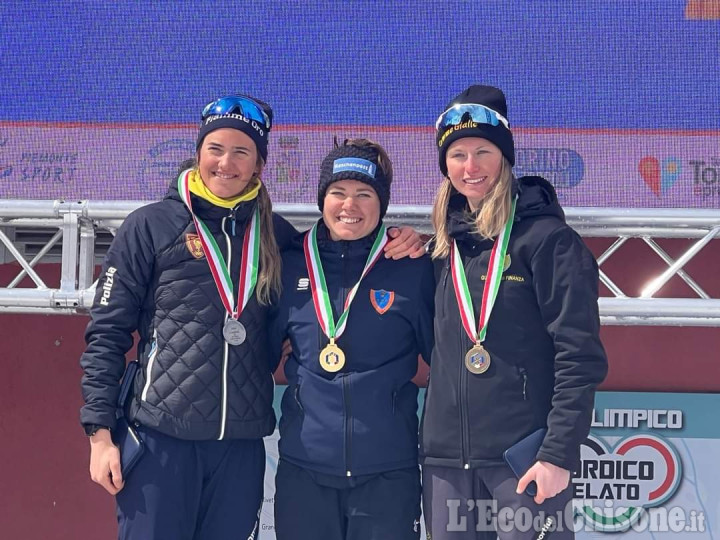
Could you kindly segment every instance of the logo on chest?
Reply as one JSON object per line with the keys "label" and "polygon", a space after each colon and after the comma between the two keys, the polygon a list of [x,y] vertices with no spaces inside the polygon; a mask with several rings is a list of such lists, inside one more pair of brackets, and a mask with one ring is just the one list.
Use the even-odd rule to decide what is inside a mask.
{"label": "logo on chest", "polygon": [[310,281],[309,283],[309,278],[305,277],[302,277],[298,279],[296,290],[299,291],[306,291],[309,289]]}
{"label": "logo on chest", "polygon": [[370,289],[370,300],[374,309],[381,315],[388,311],[393,304],[395,295],[394,291],[388,291],[381,289],[380,290]]}
{"label": "logo on chest", "polygon": [[196,234],[191,234],[189,233],[185,235],[186,239],[185,244],[187,248],[191,255],[197,259],[200,259],[204,257],[204,253],[202,245],[199,236]]}

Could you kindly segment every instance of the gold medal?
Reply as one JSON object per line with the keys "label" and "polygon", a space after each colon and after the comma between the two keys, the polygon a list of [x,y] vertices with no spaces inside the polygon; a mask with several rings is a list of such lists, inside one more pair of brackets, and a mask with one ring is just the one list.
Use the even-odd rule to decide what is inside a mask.
{"label": "gold medal", "polygon": [[491,361],[490,355],[480,343],[476,343],[465,355],[465,365],[470,372],[474,374],[481,374],[485,372],[489,369]]}
{"label": "gold medal", "polygon": [[317,319],[323,332],[330,340],[328,345],[320,352],[319,359],[320,366],[326,371],[333,373],[341,370],[345,364],[345,353],[334,343],[343,333],[347,324],[350,306],[359,288],[361,281],[379,259],[388,240],[385,224],[381,225],[372,246],[359,280],[350,290],[345,300],[343,310],[336,325],[325,278],[317,240],[317,222],[305,236],[303,243],[306,265],[312,290],[312,297]]}
{"label": "gold medal", "polygon": [[332,373],[339,371],[345,366],[345,356],[343,351],[331,340],[329,344],[321,351],[319,358],[321,367],[325,370]]}

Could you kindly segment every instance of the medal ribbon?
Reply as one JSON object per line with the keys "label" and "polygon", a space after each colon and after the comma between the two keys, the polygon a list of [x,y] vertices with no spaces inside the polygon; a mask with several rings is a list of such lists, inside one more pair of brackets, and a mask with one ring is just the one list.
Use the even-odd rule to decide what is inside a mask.
{"label": "medal ribbon", "polygon": [[225,309],[232,318],[237,320],[253,293],[257,282],[260,240],[259,209],[257,205],[244,235],[240,269],[238,303],[235,305],[233,286],[228,267],[223,255],[212,234],[203,221],[193,213],[189,185],[190,176],[194,170],[189,168],[178,177],[178,189],[181,198],[187,207],[191,214],[213,278]]}
{"label": "medal ribbon", "polygon": [[309,273],[313,300],[317,318],[324,333],[332,340],[340,337],[345,330],[350,306],[355,296],[361,282],[380,257],[388,240],[385,225],[381,225],[369,254],[362,273],[358,281],[353,287],[346,298],[343,312],[335,324],[326,282],[317,243],[317,222],[306,235],[303,243],[307,268]]}
{"label": "medal ribbon", "polygon": [[482,296],[480,316],[477,333],[473,329],[475,316],[463,264],[456,241],[454,239],[451,248],[451,269],[455,293],[460,312],[462,323],[467,334],[473,342],[479,344],[483,342],[486,335],[489,318],[499,290],[508,243],[513,225],[517,199],[517,196],[513,201],[509,217],[500,234],[495,240],[488,265],[488,270]]}

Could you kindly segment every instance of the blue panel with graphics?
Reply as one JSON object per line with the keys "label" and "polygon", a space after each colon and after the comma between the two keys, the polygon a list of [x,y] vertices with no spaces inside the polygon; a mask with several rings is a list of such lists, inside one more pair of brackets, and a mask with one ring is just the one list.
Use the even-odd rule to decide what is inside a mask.
{"label": "blue panel with graphics", "polygon": [[0,120],[15,121],[195,123],[202,105],[219,94],[246,91],[263,97],[275,106],[277,124],[342,124],[430,126],[451,96],[473,81],[499,85],[508,92],[511,122],[518,126],[643,129],[720,129],[720,101],[717,75],[720,71],[720,22],[686,17],[690,0],[587,1],[575,2],[485,0],[481,2],[304,2],[122,2],[3,3],[0,7],[0,76]]}

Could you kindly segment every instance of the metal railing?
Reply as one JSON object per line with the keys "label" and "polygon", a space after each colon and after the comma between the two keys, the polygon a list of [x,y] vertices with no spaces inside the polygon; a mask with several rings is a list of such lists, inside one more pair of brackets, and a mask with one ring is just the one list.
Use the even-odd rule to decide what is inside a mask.
{"label": "metal railing", "polygon": [[[567,222],[583,237],[615,238],[614,242],[598,258],[601,280],[614,296],[599,298],[599,305],[602,324],[610,325],[720,326],[720,298],[713,298],[683,269],[687,263],[714,240],[720,240],[720,210],[587,208],[566,208]],[[5,200],[0,205],[0,253],[6,262],[16,261],[20,266],[18,274],[5,286],[0,288],[0,312],[35,313],[86,313],[93,301],[95,286],[94,270],[108,241],[130,212],[151,201],[77,201]],[[627,241],[633,238],[642,239],[668,266],[660,275],[645,276],[647,284],[639,297],[630,297],[607,275],[602,266]],[[405,224],[430,233],[429,206],[391,206],[385,220],[389,224]],[[300,230],[307,228],[320,216],[315,206],[304,204],[277,204],[274,208]],[[57,261],[58,242],[61,246],[60,255],[61,270],[59,287],[48,286],[33,268],[53,255]],[[679,298],[658,298],[653,295],[675,275],[688,284],[696,296]],[[694,240],[684,253],[675,260],[655,241],[660,238],[685,238]],[[38,251],[29,252],[28,231],[39,231],[33,238]],[[32,287],[18,286],[27,278],[31,279]],[[105,243],[98,241],[105,235]]]}

